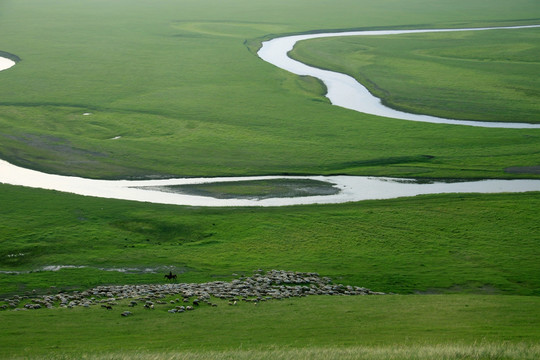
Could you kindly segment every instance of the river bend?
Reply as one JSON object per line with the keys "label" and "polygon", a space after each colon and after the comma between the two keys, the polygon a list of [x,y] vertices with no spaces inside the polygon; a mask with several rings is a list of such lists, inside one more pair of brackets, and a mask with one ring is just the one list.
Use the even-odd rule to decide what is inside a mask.
{"label": "river bend", "polygon": [[[276,176],[209,178],[180,178],[176,179],[131,181],[125,180],[98,180],[44,173],[19,167],[0,159],[0,183],[53,190],[88,196],[167,204],[199,206],[281,206],[307,204],[341,203],[355,201],[395,198],[425,194],[456,193],[490,193],[540,191],[540,180],[490,180],[449,183],[440,182],[420,184],[408,179],[383,178],[359,176]],[[540,25],[498,28],[414,30],[369,31],[300,35],[274,39],[264,43],[258,54],[264,60],[295,74],[315,76],[322,80],[327,86],[329,99],[335,105],[375,115],[407,120],[460,125],[507,128],[540,128],[540,124],[492,123],[445,119],[422,115],[409,114],[391,109],[384,106],[353,78],[346,75],[311,67],[291,59],[287,55],[297,41],[315,38],[337,36],[396,35],[410,33],[504,29],[515,29],[540,26]],[[333,195],[258,199],[223,199],[158,191],[155,187],[215,182],[278,179],[282,178],[297,179],[310,179],[328,182],[340,189],[340,193]],[[0,70],[10,69],[16,63],[8,59],[0,58]]]}
{"label": "river bend", "polygon": [[396,110],[383,105],[380,99],[374,96],[351,76],[340,73],[313,67],[292,59],[288,55],[297,42],[311,39],[332,37],[355,36],[371,36],[394,35],[424,33],[499,30],[513,30],[540,27],[540,25],[531,25],[529,26],[497,27],[483,28],[402,30],[385,30],[340,32],[297,35],[277,38],[264,42],[257,54],[260,58],[280,68],[297,75],[312,76],[321,80],[327,86],[327,97],[333,105],[373,115],[404,120],[444,124],[461,125],[494,128],[514,128],[518,129],[529,128],[540,128],[540,124],[520,123],[488,122],[450,119],[431,116],[408,113]]}

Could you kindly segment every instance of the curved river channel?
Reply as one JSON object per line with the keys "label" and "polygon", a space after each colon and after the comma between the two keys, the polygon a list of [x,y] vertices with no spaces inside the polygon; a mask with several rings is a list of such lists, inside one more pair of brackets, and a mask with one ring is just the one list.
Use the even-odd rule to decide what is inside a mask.
{"label": "curved river channel", "polygon": [[308,75],[318,78],[324,82],[327,88],[327,96],[333,105],[369,114],[398,119],[414,121],[482,127],[499,128],[540,128],[540,124],[518,123],[486,122],[448,119],[431,116],[407,113],[384,106],[379,98],[375,97],[363,86],[350,76],[336,72],[324,70],[312,67],[288,57],[288,52],[292,50],[295,44],[299,41],[319,38],[353,36],[372,36],[443,32],[502,30],[510,30],[540,27],[540,25],[481,28],[453,29],[392,30],[360,31],[298,35],[276,38],[264,43],[258,53],[260,58],[278,67],[298,75]]}
{"label": "curved river channel", "polygon": [[[355,176],[277,176],[202,178],[186,178],[155,180],[98,180],[67,176],[48,174],[16,166],[0,159],[0,183],[68,192],[81,195],[167,204],[199,206],[288,206],[286,205],[337,203],[376,199],[387,199],[425,194],[456,193],[490,193],[540,191],[540,180],[488,180],[447,183],[443,182],[425,183],[418,183],[411,179],[403,179]],[[260,58],[283,69],[299,75],[310,75],[320,79],[326,84],[328,91],[327,96],[334,105],[370,114],[406,120],[472,126],[507,128],[540,128],[540,124],[514,123],[494,123],[447,119],[423,115],[410,114],[388,108],[384,106],[353,78],[346,75],[312,67],[291,59],[287,55],[297,41],[323,37],[393,35],[416,33],[505,29],[516,29],[540,26],[531,26],[461,29],[403,30],[375,31],[361,31],[337,33],[327,33],[291,36],[273,39],[264,43],[258,54]],[[333,195],[255,199],[224,199],[160,191],[155,188],[179,185],[271,179],[309,179],[322,181],[334,184],[340,191]],[[15,65],[14,61],[0,57],[0,70],[5,70]]]}

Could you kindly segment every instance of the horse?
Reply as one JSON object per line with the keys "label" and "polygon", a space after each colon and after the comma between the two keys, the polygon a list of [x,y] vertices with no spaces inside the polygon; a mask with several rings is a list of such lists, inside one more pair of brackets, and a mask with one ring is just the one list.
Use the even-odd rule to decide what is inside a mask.
{"label": "horse", "polygon": [[172,271],[170,271],[170,273],[165,275],[164,277],[168,279],[170,281],[176,281],[177,279],[177,275],[172,273]]}

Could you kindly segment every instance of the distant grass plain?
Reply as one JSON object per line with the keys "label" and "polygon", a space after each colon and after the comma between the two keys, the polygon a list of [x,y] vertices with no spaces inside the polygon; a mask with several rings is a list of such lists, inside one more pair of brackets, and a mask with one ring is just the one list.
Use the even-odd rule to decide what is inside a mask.
{"label": "distant grass plain", "polygon": [[[276,347],[297,357],[344,358],[349,349],[354,359],[383,349],[382,359],[401,349],[396,358],[412,358],[433,347],[449,358],[474,357],[474,349],[484,352],[474,358],[535,358],[538,354],[539,227],[537,223],[538,194],[446,195],[334,205],[275,208],[208,209],[132,203],[0,185],[0,270],[22,272],[16,275],[0,274],[0,294],[79,289],[109,283],[161,282],[163,274],[106,272],[99,268],[175,266],[182,281],[207,281],[261,268],[319,272],[340,282],[408,296],[361,298],[310,298],[265,304],[259,308],[205,308],[179,320],[162,310],[127,319],[97,310],[46,310],[28,313],[1,312],[0,358],[72,358],[86,353],[101,358],[134,357],[133,338],[144,358],[161,358],[180,351],[195,352],[204,358],[274,357]],[[540,8],[535,1],[362,1],[253,1],[13,0],[0,3],[0,50],[21,58],[16,66],[0,74],[0,157],[16,164],[48,172],[97,178],[286,174],[337,174],[400,176],[423,178],[539,178],[534,171],[508,172],[508,168],[532,169],[539,165],[540,137],[537,130],[488,129],[416,123],[375,117],[330,106],[318,80],[288,74],[258,59],[254,53],[261,41],[280,35],[319,30],[405,28],[443,28],[539,24]],[[400,38],[325,39],[300,44],[295,54],[309,62],[356,76],[388,103],[409,111],[450,117],[538,123],[538,28],[505,32],[417,35]],[[87,266],[56,271],[34,271],[50,265]]]}
{"label": "distant grass plain", "polygon": [[[2,49],[23,59],[15,67],[2,74],[0,121],[2,132],[0,157],[15,164],[49,172],[97,178],[115,178],[161,176],[189,176],[289,174],[341,174],[450,178],[480,178],[529,177],[538,175],[505,173],[506,168],[538,165],[539,139],[535,130],[478,129],[467,127],[424,124],[375,117],[329,106],[323,85],[313,79],[292,75],[260,60],[254,53],[260,40],[280,35],[321,29],[428,28],[518,25],[534,24],[535,5],[528,1],[511,10],[504,1],[457,3],[453,12],[439,1],[426,6],[423,1],[408,2],[406,6],[397,6],[395,1],[380,3],[345,1],[316,4],[306,1],[264,3],[243,1],[228,2],[210,1],[142,2],[136,5],[127,0],[111,2],[50,0],[43,2],[7,2],[2,8]],[[430,44],[417,51],[418,40],[380,39],[383,49],[367,55],[379,63],[375,70],[384,74],[372,80],[393,98],[401,96],[412,110],[453,113],[459,118],[476,111],[476,118],[538,123],[537,80],[538,62],[502,64],[503,71],[477,71],[478,61],[460,62],[467,67],[442,67],[441,60],[472,46],[488,48],[499,35],[528,47],[525,60],[537,58],[539,46],[534,41],[540,29],[509,31],[507,35],[474,34],[422,35],[422,39]],[[508,91],[491,83],[507,74],[515,81],[526,79],[521,86],[531,94],[520,97],[518,89],[507,99]],[[363,50],[345,48],[338,53],[353,67],[366,58],[357,58]],[[409,76],[411,55],[424,52],[419,68],[426,76]],[[506,46],[508,55],[519,60],[523,46]],[[485,50],[497,60],[503,55]],[[461,105],[454,102],[463,93]],[[335,40],[336,48],[345,40]],[[492,92],[477,91],[482,86]],[[362,41],[377,42],[376,38]]]}

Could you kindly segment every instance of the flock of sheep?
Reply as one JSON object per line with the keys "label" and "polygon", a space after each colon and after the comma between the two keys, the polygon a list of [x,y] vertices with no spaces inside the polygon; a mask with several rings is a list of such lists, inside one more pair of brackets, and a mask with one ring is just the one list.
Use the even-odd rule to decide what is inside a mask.
{"label": "flock of sheep", "polygon": [[[81,292],[61,293],[53,295],[31,296],[15,296],[4,300],[6,304],[0,307],[4,309],[22,310],[61,307],[66,308],[71,308],[79,306],[86,307],[98,305],[108,310],[126,300],[130,301],[127,306],[134,307],[141,303],[145,309],[155,309],[155,305],[164,305],[169,304],[175,306],[168,312],[177,313],[192,310],[203,304],[217,307],[216,303],[211,302],[212,298],[228,300],[228,305],[235,305],[241,301],[257,304],[263,301],[313,295],[380,295],[385,294],[360,287],[340,284],[333,284],[330,278],[320,276],[316,273],[306,273],[277,270],[271,270],[265,273],[261,270],[257,270],[253,275],[248,277],[242,276],[229,282],[219,281],[204,283],[181,283],[126,285],[101,286]],[[121,316],[128,316],[133,314],[129,311],[124,311]]]}

